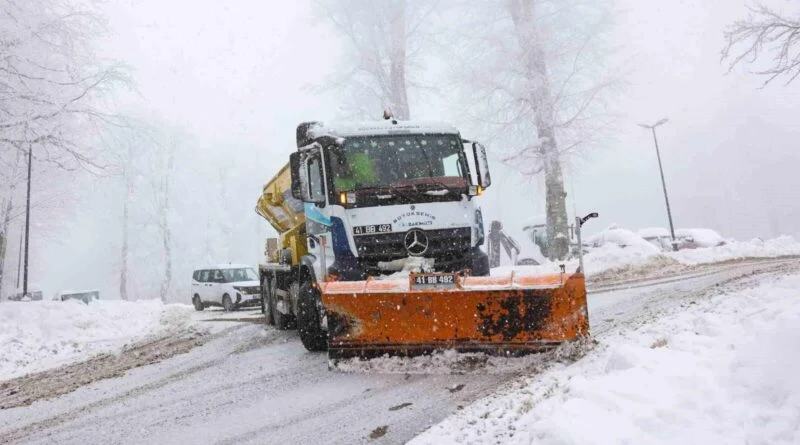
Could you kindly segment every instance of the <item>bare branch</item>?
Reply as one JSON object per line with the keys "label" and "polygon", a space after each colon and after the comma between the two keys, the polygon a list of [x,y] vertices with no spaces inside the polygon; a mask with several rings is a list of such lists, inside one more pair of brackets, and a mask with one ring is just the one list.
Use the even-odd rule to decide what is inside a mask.
{"label": "bare branch", "polygon": [[728,72],[732,71],[736,66],[742,63],[755,64],[764,53],[772,53],[771,64],[765,69],[754,72],[766,78],[762,88],[777,78],[783,76],[788,78],[784,85],[789,84],[800,75],[800,18],[793,18],[785,17],[760,3],[754,8],[750,8],[750,13],[747,18],[735,22],[726,29],[724,33],[726,43],[721,53],[721,61],[728,61]]}

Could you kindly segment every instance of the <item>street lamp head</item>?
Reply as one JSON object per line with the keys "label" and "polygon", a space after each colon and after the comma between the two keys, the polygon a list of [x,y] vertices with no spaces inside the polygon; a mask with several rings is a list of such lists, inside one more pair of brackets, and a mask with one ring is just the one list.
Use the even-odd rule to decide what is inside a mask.
{"label": "street lamp head", "polygon": [[650,125],[641,123],[637,124],[641,127],[648,129],[653,129],[668,122],[670,120],[667,118],[662,118],[662,119],[655,123],[656,124]]}

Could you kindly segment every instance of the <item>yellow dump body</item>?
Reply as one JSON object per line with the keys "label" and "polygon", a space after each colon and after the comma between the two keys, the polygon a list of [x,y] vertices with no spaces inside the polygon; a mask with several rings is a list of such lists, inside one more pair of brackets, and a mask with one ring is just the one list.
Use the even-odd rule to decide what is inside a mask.
{"label": "yellow dump body", "polygon": [[329,282],[321,284],[322,298],[329,322],[329,358],[368,357],[388,353],[392,355],[416,355],[441,349],[498,354],[516,354],[541,351],[590,335],[585,284],[583,273],[523,277],[513,275],[506,277],[458,277],[455,287],[447,289],[412,289],[411,281],[370,280],[357,282]]}
{"label": "yellow dump body", "polygon": [[[292,197],[291,192],[291,174],[290,165],[287,163],[271,180],[264,185],[262,193],[256,205],[256,212],[267,220],[279,234],[279,249],[291,249],[292,254],[291,261],[293,265],[299,264],[301,257],[307,253],[307,245],[305,227],[305,219],[302,202]],[[269,260],[275,262],[280,262],[278,257]]]}

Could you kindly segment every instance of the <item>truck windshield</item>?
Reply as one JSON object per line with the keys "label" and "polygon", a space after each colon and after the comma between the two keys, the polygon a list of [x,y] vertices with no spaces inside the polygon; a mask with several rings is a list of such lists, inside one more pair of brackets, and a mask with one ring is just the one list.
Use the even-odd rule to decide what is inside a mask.
{"label": "truck windshield", "polygon": [[467,185],[465,162],[462,145],[456,135],[400,135],[357,137],[347,138],[344,146],[330,151],[334,185],[337,191],[343,191],[367,188],[399,186],[432,183],[441,187],[463,187]]}

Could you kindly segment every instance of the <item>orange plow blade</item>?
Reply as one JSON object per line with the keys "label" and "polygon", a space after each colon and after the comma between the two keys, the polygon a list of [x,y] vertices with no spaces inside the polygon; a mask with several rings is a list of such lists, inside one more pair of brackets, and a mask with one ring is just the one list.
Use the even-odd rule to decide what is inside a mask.
{"label": "orange plow blade", "polygon": [[[587,337],[589,332],[585,280],[582,272],[571,274],[558,274],[543,276],[471,277],[454,276],[452,285],[415,286],[415,273],[407,280],[372,280],[356,282],[330,282],[322,284],[322,300],[327,314],[329,339],[328,358],[373,357],[385,354],[411,356],[442,350],[517,355],[550,349],[563,343]],[[423,285],[427,277],[435,274],[421,274]]]}

